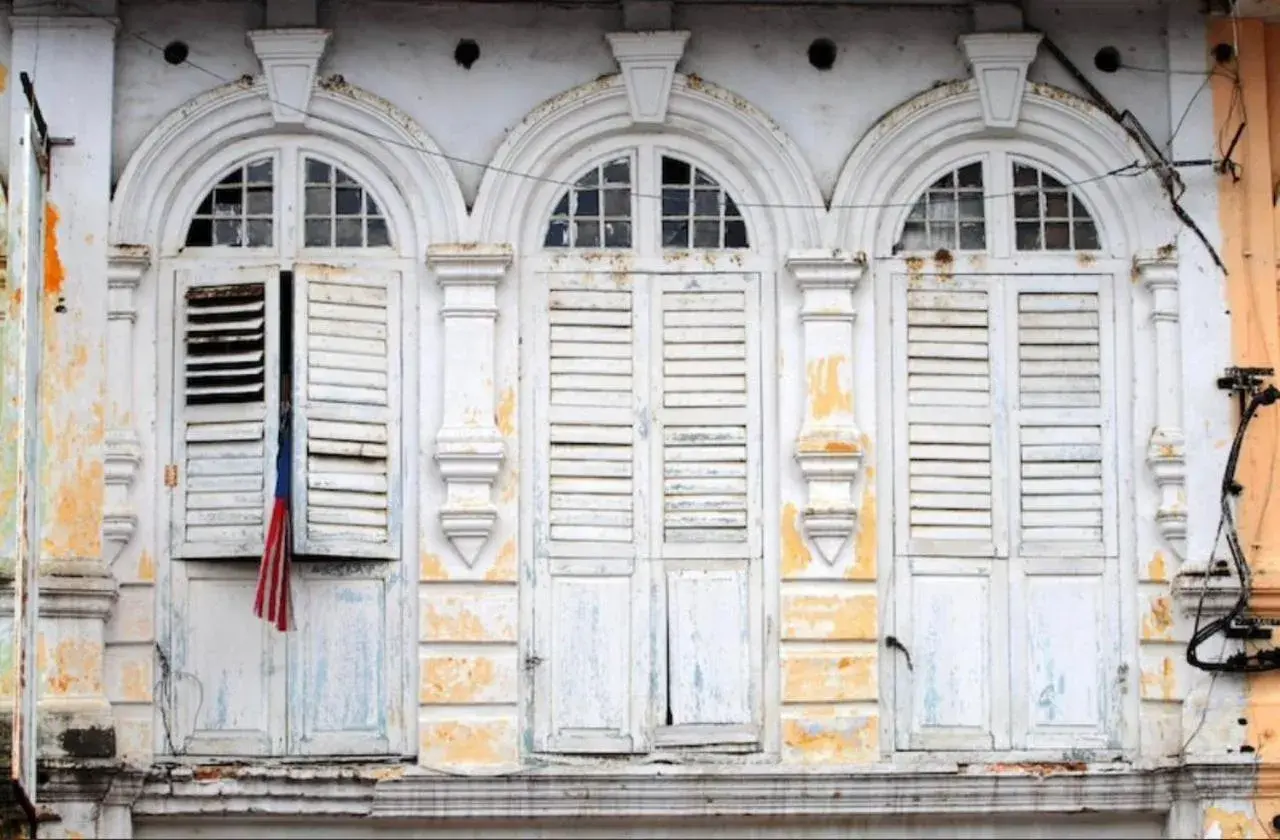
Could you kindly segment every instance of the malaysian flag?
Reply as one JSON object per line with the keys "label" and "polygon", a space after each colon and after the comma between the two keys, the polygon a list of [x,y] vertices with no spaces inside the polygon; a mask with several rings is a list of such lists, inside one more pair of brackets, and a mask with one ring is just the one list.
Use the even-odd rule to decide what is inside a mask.
{"label": "malaysian flag", "polygon": [[290,568],[292,541],[290,519],[291,442],[289,412],[285,411],[281,418],[276,468],[277,476],[273,507],[267,534],[264,553],[260,566],[253,614],[274,624],[279,631],[286,632],[294,627],[290,585]]}

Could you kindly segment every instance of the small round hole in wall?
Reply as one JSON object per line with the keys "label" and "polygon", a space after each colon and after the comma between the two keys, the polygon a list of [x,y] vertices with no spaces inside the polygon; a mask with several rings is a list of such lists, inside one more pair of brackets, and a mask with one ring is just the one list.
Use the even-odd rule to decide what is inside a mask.
{"label": "small round hole in wall", "polygon": [[1122,63],[1121,55],[1118,49],[1113,46],[1107,46],[1098,50],[1095,55],[1094,62],[1096,68],[1101,71],[1107,73],[1114,73],[1119,69]]}
{"label": "small round hole in wall", "polygon": [[478,45],[473,39],[462,39],[458,43],[455,49],[454,57],[457,64],[469,70],[471,67],[480,56],[480,50]]}
{"label": "small round hole in wall", "polygon": [[813,67],[821,71],[825,71],[831,69],[835,62],[837,53],[837,45],[829,38],[820,38],[813,41],[808,48],[808,60]]}
{"label": "small round hole in wall", "polygon": [[163,56],[166,62],[171,65],[179,65],[188,59],[189,51],[188,45],[184,42],[180,41],[172,41],[165,46],[163,50]]}
{"label": "small round hole in wall", "polygon": [[1271,823],[1273,828],[1280,831],[1280,815],[1276,815],[1272,817]]}
{"label": "small round hole in wall", "polygon": [[1234,48],[1231,44],[1225,43],[1217,43],[1212,50],[1212,55],[1217,63],[1224,64],[1232,60],[1236,54]]}

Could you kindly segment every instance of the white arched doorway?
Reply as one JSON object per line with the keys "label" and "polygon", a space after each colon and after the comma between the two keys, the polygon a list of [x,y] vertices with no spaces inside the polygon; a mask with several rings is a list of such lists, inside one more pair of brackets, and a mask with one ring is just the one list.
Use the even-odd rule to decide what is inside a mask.
{"label": "white arched doorway", "polygon": [[[926,93],[887,116],[851,155],[834,197],[829,233],[837,244],[867,254],[872,283],[860,295],[875,327],[861,329],[858,344],[860,397],[875,401],[865,420],[876,428],[877,493],[892,524],[879,547],[885,625],[905,649],[886,656],[881,672],[893,699],[883,724],[884,742],[899,750],[971,756],[983,754],[1113,757],[1137,747],[1137,693],[1127,688],[1125,675],[1137,670],[1136,556],[1174,535],[1157,529],[1155,488],[1132,444],[1135,428],[1169,434],[1180,444],[1178,409],[1152,410],[1153,387],[1128,373],[1138,364],[1157,364],[1144,300],[1135,300],[1134,266],[1176,236],[1176,223],[1140,148],[1096,108],[1064,92],[1028,84],[1015,129],[987,125],[977,84],[968,81]],[[1181,376],[1175,357],[1162,361],[1165,377]]]}
{"label": "white arched doorway", "polygon": [[517,243],[519,283],[508,305],[519,307],[521,371],[521,561],[531,597],[523,599],[522,657],[533,664],[523,701],[535,752],[638,754],[685,747],[748,753],[776,744],[776,722],[763,712],[777,697],[776,563],[780,421],[778,390],[802,387],[778,368],[780,314],[796,312],[796,296],[778,285],[785,253],[817,244],[822,199],[800,155],[767,119],[737,98],[702,81],[676,74],[663,125],[640,130],[633,124],[623,77],[614,77],[556,99],[560,106],[540,109],[498,150],[475,209],[477,239]]}
{"label": "white arched doorway", "polygon": [[[217,89],[184,107],[153,131],[133,158],[117,191],[112,232],[118,248],[153,255],[139,278],[136,321],[126,343],[145,387],[121,413],[145,455],[132,495],[158,515],[140,520],[139,542],[156,560],[158,642],[162,651],[156,703],[156,752],[201,755],[413,754],[413,597],[418,542],[419,416],[439,413],[436,392],[419,390],[439,340],[420,329],[427,244],[454,237],[464,217],[458,187],[425,136],[385,103],[352,89],[315,89],[306,125],[277,125],[261,85]],[[295,633],[283,634],[253,617],[255,579],[282,488],[289,496]]]}

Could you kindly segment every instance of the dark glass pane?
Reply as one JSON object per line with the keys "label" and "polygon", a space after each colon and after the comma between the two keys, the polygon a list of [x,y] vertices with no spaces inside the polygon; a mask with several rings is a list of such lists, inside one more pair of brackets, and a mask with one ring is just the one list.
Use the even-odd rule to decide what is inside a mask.
{"label": "dark glass pane", "polygon": [[941,177],[931,185],[930,189],[943,189],[948,190],[954,188],[955,184],[955,179],[953,173],[948,173]]}
{"label": "dark glass pane", "polygon": [[955,219],[956,213],[956,205],[953,197],[947,195],[931,194],[928,207],[928,218],[931,220],[951,220]]}
{"label": "dark glass pane", "polygon": [[924,222],[908,222],[904,227],[900,245],[904,250],[913,251],[922,250],[928,247],[928,238]]}
{"label": "dark glass pane", "polygon": [[362,191],[358,188],[342,187],[335,191],[336,214],[341,216],[354,215],[360,215],[362,208]]}
{"label": "dark glass pane", "polygon": [[243,207],[243,195],[240,188],[219,188],[214,191],[214,214],[220,216],[241,215]]}
{"label": "dark glass pane", "polygon": [[605,240],[605,247],[627,248],[631,247],[631,223],[627,221],[610,221],[604,223]]}
{"label": "dark glass pane", "polygon": [[724,247],[729,248],[744,248],[748,247],[748,240],[745,222],[740,219],[726,219],[725,224],[725,236]]}
{"label": "dark glass pane", "polygon": [[390,245],[390,240],[388,226],[385,219],[377,218],[370,218],[367,223],[367,243],[369,247],[385,247]]}
{"label": "dark glass pane", "polygon": [[1065,185],[1054,177],[1046,173],[1041,173],[1042,189],[1047,191],[1050,190],[1065,190]]}
{"label": "dark glass pane", "polygon": [[368,216],[376,216],[381,215],[379,206],[371,195],[365,192],[365,211]]}
{"label": "dark glass pane", "polygon": [[213,244],[219,246],[242,246],[242,223],[240,219],[216,219],[214,225],[214,237]]}
{"label": "dark glass pane", "polygon": [[196,215],[212,215],[213,201],[212,194],[206,196],[196,210]]}
{"label": "dark glass pane", "polygon": [[273,164],[271,160],[265,160],[252,163],[247,168],[247,181],[254,184],[271,184],[273,180],[272,174]]}
{"label": "dark glass pane", "polygon": [[720,190],[713,190],[701,189],[694,192],[695,215],[704,216],[718,217],[720,213]]}
{"label": "dark glass pane", "polygon": [[662,161],[662,184],[667,185],[688,185],[691,181],[692,169],[688,163],[672,158],[664,157]]}
{"label": "dark glass pane", "polygon": [[681,248],[688,247],[688,223],[683,220],[663,220],[662,225],[662,243],[664,247],[677,247]]}
{"label": "dark glass pane", "polygon": [[248,222],[248,241],[247,243],[249,247],[269,247],[272,243],[272,222],[268,219],[250,219]]}
{"label": "dark glass pane", "polygon": [[929,248],[937,248],[954,249],[956,246],[956,231],[954,225],[947,223],[938,224],[934,223],[929,225]]}
{"label": "dark glass pane", "polygon": [[1098,250],[1100,246],[1095,225],[1092,221],[1077,221],[1074,226],[1075,236],[1075,249],[1080,250]]}
{"label": "dark glass pane", "polygon": [[324,186],[320,187],[308,187],[305,192],[305,209],[306,215],[317,216],[327,216],[332,214],[332,193],[329,187]]}
{"label": "dark glass pane", "polygon": [[720,224],[718,219],[709,221],[699,220],[694,222],[694,238],[693,247],[698,248],[718,248],[720,244]]}
{"label": "dark glass pane", "polygon": [[336,183],[340,185],[358,185],[358,182],[354,178],[344,171],[339,168],[335,168]]}
{"label": "dark glass pane", "polygon": [[1072,214],[1075,219],[1088,219],[1092,217],[1083,203],[1078,197],[1073,195],[1072,198]]}
{"label": "dark glass pane", "polygon": [[600,208],[600,193],[596,190],[575,191],[575,201],[574,214],[581,216],[583,215],[588,216],[598,215]]}
{"label": "dark glass pane", "polygon": [[306,180],[311,183],[317,183],[326,184],[330,182],[331,168],[328,164],[312,159],[308,159],[306,165]]}
{"label": "dark glass pane", "polygon": [[1015,235],[1017,250],[1040,250],[1040,231],[1038,222],[1018,222],[1016,226]]}
{"label": "dark glass pane", "polygon": [[1021,219],[1035,219],[1039,218],[1040,212],[1040,197],[1038,193],[1028,192],[1015,194],[1014,199],[1015,217]]}
{"label": "dark glass pane", "polygon": [[247,189],[247,213],[251,215],[270,215],[273,211],[273,192],[271,187],[255,187]]}
{"label": "dark glass pane", "polygon": [[972,163],[960,169],[958,173],[958,185],[962,188],[980,188],[983,186],[982,179],[982,163]]}
{"label": "dark glass pane", "polygon": [[908,217],[908,221],[923,221],[926,216],[926,201],[922,199],[913,206],[909,212]]}
{"label": "dark glass pane", "polygon": [[624,158],[607,163],[604,167],[604,179],[607,184],[630,184],[629,159]]}
{"label": "dark glass pane", "polygon": [[309,247],[328,247],[331,243],[331,225],[329,219],[308,219],[305,223],[305,245]]}
{"label": "dark glass pane", "polygon": [[626,217],[630,215],[630,193],[626,190],[612,189],[604,191],[604,215],[616,217]]}
{"label": "dark glass pane", "polygon": [[700,170],[695,170],[695,185],[700,186],[718,187],[717,182],[710,176],[706,173]]}
{"label": "dark glass pane", "polygon": [[569,194],[567,191],[560,199],[553,210],[553,215],[564,216],[569,215]]}
{"label": "dark glass pane", "polygon": [[964,250],[985,250],[985,226],[983,222],[961,222],[960,227],[960,240],[959,249]]}
{"label": "dark glass pane", "polygon": [[575,226],[575,233],[574,246],[581,248],[597,248],[601,246],[599,223],[595,221],[576,221]]}
{"label": "dark glass pane", "polygon": [[724,194],[725,214],[727,216],[740,216],[742,215],[733,199],[726,193]]}
{"label": "dark glass pane", "polygon": [[212,221],[208,219],[196,219],[191,222],[186,239],[186,245],[193,247],[207,247],[213,245],[212,234]]}
{"label": "dark glass pane", "polygon": [[959,214],[961,219],[978,220],[984,219],[984,209],[983,200],[980,194],[961,194],[960,201]]}
{"label": "dark glass pane", "polygon": [[341,218],[336,221],[335,242],[336,247],[363,247],[363,221],[358,218]]}
{"label": "dark glass pane", "polygon": [[1071,246],[1070,237],[1070,225],[1065,222],[1046,222],[1044,229],[1045,249],[1050,250],[1069,250]]}
{"label": "dark glass pane", "polygon": [[662,189],[662,216],[684,216],[689,214],[690,208],[690,195],[688,189]]}
{"label": "dark glass pane", "polygon": [[1036,169],[1020,164],[1014,164],[1014,187],[1039,187]]}
{"label": "dark glass pane", "polygon": [[225,176],[219,183],[221,185],[240,185],[243,181],[243,171],[240,167]]}
{"label": "dark glass pane", "polygon": [[575,184],[579,187],[583,187],[590,188],[598,185],[599,179],[599,173],[598,169],[593,168],[582,176]]}
{"label": "dark glass pane", "polygon": [[1068,218],[1068,195],[1064,192],[1045,192],[1045,198],[1046,218],[1063,219]]}
{"label": "dark glass pane", "polygon": [[568,220],[556,219],[550,222],[544,242],[544,247],[567,247],[569,243],[568,240]]}

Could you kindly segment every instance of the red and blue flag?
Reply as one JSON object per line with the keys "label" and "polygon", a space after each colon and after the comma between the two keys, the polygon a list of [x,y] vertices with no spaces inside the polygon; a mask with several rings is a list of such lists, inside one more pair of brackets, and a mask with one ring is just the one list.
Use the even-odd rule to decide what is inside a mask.
{"label": "red and blue flag", "polygon": [[277,476],[274,499],[263,556],[260,566],[253,614],[273,624],[281,633],[293,629],[290,577],[292,542],[290,514],[291,452],[290,419],[287,412],[281,419],[281,423],[276,464]]}

